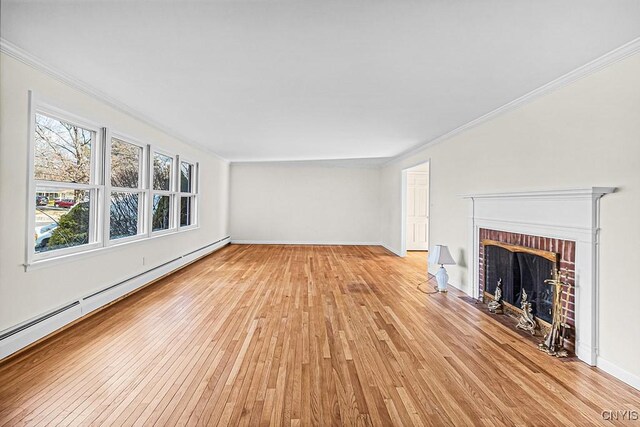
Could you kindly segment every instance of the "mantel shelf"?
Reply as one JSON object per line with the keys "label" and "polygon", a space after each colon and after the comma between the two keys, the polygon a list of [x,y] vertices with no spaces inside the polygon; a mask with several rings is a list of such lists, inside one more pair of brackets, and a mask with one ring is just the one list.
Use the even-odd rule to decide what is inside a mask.
{"label": "mantel shelf", "polygon": [[612,193],[616,191],[616,187],[587,187],[583,188],[577,188],[563,189],[508,192],[466,194],[460,195],[461,198],[472,199],[482,199],[499,198],[503,199],[510,198],[560,198],[583,197],[600,197]]}

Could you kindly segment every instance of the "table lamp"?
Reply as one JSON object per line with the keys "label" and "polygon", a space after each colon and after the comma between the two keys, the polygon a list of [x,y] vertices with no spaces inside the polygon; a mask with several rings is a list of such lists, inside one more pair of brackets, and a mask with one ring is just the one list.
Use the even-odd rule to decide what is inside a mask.
{"label": "table lamp", "polygon": [[431,264],[440,264],[440,267],[435,276],[438,284],[437,288],[438,292],[447,292],[447,285],[449,277],[445,268],[444,265],[455,265],[456,263],[451,255],[447,246],[443,245],[435,245],[429,252],[428,262]]}

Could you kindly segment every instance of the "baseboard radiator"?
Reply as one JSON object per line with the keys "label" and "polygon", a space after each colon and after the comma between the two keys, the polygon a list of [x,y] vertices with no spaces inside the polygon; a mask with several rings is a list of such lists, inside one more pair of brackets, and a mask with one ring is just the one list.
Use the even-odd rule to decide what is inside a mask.
{"label": "baseboard radiator", "polygon": [[47,313],[0,332],[0,361],[82,317],[136,290],[157,279],[179,269],[188,264],[225,246],[230,243],[230,237],[228,236],[217,241],[178,257],[128,279],[111,285],[55,309]]}

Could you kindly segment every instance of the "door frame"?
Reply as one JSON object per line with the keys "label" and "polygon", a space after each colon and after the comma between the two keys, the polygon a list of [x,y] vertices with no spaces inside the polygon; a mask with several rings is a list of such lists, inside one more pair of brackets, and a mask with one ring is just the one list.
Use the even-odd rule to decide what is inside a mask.
{"label": "door frame", "polygon": [[[401,171],[401,210],[400,243],[400,257],[406,257],[407,252],[406,245],[406,235],[407,221],[406,217],[407,211],[407,174],[410,170],[419,165],[428,164],[428,204],[431,205],[431,185],[432,169],[431,158],[423,161],[420,161],[406,168]],[[430,248],[431,236],[431,229],[430,225],[431,223],[430,206],[428,206],[427,237],[427,244]]]}

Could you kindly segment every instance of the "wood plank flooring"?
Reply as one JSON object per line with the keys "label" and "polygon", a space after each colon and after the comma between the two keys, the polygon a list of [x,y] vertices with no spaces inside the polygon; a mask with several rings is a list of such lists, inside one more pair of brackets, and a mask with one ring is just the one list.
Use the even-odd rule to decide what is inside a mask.
{"label": "wood plank flooring", "polygon": [[403,260],[378,247],[322,246],[240,246],[232,245],[162,280],[74,326],[0,366],[0,426],[91,425],[233,425],[405,425],[448,426],[547,425],[579,426],[603,424],[602,410],[640,410],[640,392],[579,361],[562,361],[546,356],[517,334],[463,301],[455,289],[447,294],[426,295],[417,289],[425,274],[424,254],[415,253]]}

